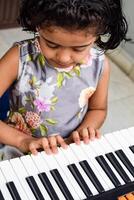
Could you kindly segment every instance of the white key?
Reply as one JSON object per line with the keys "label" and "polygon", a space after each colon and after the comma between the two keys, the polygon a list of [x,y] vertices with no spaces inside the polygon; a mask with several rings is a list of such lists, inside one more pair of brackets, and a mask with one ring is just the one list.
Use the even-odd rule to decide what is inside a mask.
{"label": "white key", "polygon": [[18,178],[14,172],[12,167],[9,161],[8,160],[0,162],[0,167],[5,177],[7,182],[13,181],[19,194],[22,199],[28,200],[28,198],[24,190],[23,191],[23,187],[19,181]]}
{"label": "white key", "polygon": [[[72,144],[70,144],[70,149],[71,147],[72,151],[78,160],[79,161],[77,162],[82,161],[84,160],[84,156],[86,161],[86,158],[83,151],[81,150],[80,145],[76,145],[75,143]],[[93,194],[93,195],[97,195],[98,193],[98,192],[92,182],[91,180],[90,188]]]}
{"label": "white key", "polygon": [[48,166],[47,165],[44,161],[44,160],[39,152],[37,155],[33,155],[32,153],[31,157],[33,160],[38,169],[39,173],[45,172],[47,175],[47,176],[51,183],[53,187],[56,192],[56,193],[60,200],[65,200],[65,198],[62,193],[59,187],[55,181],[49,170]]}
{"label": "white key", "polygon": [[134,155],[130,149],[129,150],[129,145],[127,141],[126,141],[122,135],[126,133],[126,130],[123,130],[121,131],[116,132],[118,133],[114,132],[113,134],[113,138],[114,136],[118,142],[119,146],[120,144],[120,149],[122,149],[126,155],[129,160],[132,164],[134,167]]}
{"label": "white key", "polygon": [[108,184],[107,183],[107,178],[109,182],[109,179],[104,171],[99,164],[95,158],[96,156],[95,152],[93,151],[91,147],[87,144],[81,143],[81,147],[87,156],[88,158],[91,162],[92,164],[93,162],[94,168],[95,168],[97,172],[95,173],[97,174],[99,179],[105,190],[105,191],[110,190],[110,188]]}
{"label": "white key", "polygon": [[29,176],[33,176],[42,194],[44,198],[44,199],[51,200],[51,199],[42,183],[39,178],[38,175],[38,170],[34,164],[33,160],[32,159],[29,155],[24,156],[20,157],[21,160],[23,164],[29,175]]}
{"label": "white key", "polygon": [[[98,140],[98,142],[101,146],[101,150],[102,148],[104,152],[103,156],[104,155],[107,153],[108,153],[112,152],[113,154],[113,151],[111,147],[110,149],[110,144],[109,146],[105,138],[102,136],[101,139]],[[125,183],[119,174],[110,162],[106,157],[105,155],[105,158],[107,161],[110,167],[120,182],[122,186],[123,185],[125,184]]]}
{"label": "white key", "polygon": [[[3,174],[2,173],[0,169],[0,189],[2,193],[5,200],[13,200],[9,191],[7,187],[6,186],[6,180]],[[1,162],[3,162],[2,160]]]}
{"label": "white key", "polygon": [[113,137],[112,133],[108,133],[110,134],[106,134],[105,137],[108,143],[112,146],[113,150],[112,152],[122,167],[127,174],[131,181],[134,181],[134,178],[123,163],[121,161],[118,157],[114,152],[114,151],[118,149],[118,144],[117,140]]}
{"label": "white key", "polygon": [[96,188],[95,188],[85,172],[82,168],[78,162],[78,160],[76,156],[74,154],[70,147],[69,145],[67,149],[62,149],[62,151],[66,159],[68,160],[69,164],[75,164],[83,178],[86,183],[89,187],[90,190],[93,190],[91,191],[94,195],[97,191]]}
{"label": "white key", "polygon": [[20,158],[13,158],[15,159],[11,159],[10,162],[12,166],[14,171],[15,171],[16,174],[19,179],[19,180],[21,183],[29,199],[30,200],[36,200],[36,199],[27,182],[25,178],[29,175],[28,174],[21,161]]}
{"label": "white key", "polygon": [[44,151],[42,152],[41,153],[41,154],[43,158],[48,165],[50,170],[57,169],[60,173],[60,174],[62,177],[67,187],[71,194],[74,199],[77,199],[77,195],[73,188],[73,187],[70,183],[68,179],[59,165],[55,159],[53,154],[49,155],[47,155]]}
{"label": "white key", "polygon": [[[84,145],[85,145],[82,141],[80,146],[79,146],[75,144],[72,144],[70,145],[75,154],[78,158],[79,162],[80,161],[86,160],[95,174],[98,179],[102,185],[105,190],[105,191],[109,189],[107,185],[103,179],[98,172],[98,171],[93,163],[91,157],[89,160],[89,158],[86,153],[85,153],[83,148],[81,147]],[[83,145],[81,144],[83,143]]]}
{"label": "white key", "polygon": [[128,142],[129,146],[130,146],[134,145],[134,127],[130,127],[132,128],[125,129],[125,131],[122,131],[122,135],[124,139]]}
{"label": "white key", "polygon": [[[96,152],[96,156],[98,156],[103,155],[106,161],[108,161],[108,160],[105,156],[103,150],[100,146],[98,142],[98,139],[93,140],[95,141],[91,141],[89,145],[90,145],[94,152]],[[116,188],[115,187],[114,185],[108,176],[107,177],[107,184],[109,185],[110,189]]]}
{"label": "white key", "polygon": [[61,148],[58,149],[58,154],[55,154],[54,156],[58,163],[61,167],[64,172],[68,178],[73,187],[75,191],[78,195],[78,197],[76,198],[81,199],[86,199],[86,197],[82,190],[75,179],[74,178],[72,174],[68,168],[67,165],[69,165],[69,164],[65,158],[63,153],[62,152]]}

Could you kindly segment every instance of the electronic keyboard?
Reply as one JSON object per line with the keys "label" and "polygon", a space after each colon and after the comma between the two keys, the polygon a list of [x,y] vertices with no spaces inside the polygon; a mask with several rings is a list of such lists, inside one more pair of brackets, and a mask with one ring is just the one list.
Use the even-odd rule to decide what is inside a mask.
{"label": "electronic keyboard", "polygon": [[36,155],[28,155],[0,162],[0,200],[117,200],[118,197],[126,193],[134,191],[134,127],[106,134],[99,139],[95,139],[94,141],[90,141],[89,144],[84,144],[82,141],[80,145],[70,144],[67,149],[58,148],[58,153],[56,154],[47,155],[43,150]]}

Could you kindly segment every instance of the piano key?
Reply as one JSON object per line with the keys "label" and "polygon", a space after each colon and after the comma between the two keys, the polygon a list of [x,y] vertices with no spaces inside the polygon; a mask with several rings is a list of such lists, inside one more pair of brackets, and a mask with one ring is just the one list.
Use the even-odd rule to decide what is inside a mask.
{"label": "piano key", "polygon": [[[4,200],[13,200],[9,191],[6,185],[6,180],[4,176],[1,171],[0,169],[0,189],[2,194],[4,198]],[[2,160],[1,162],[3,162]]]}
{"label": "piano key", "polygon": [[30,177],[26,177],[26,179],[28,183],[36,198],[36,199],[41,200],[45,200],[45,198],[43,197],[41,192],[34,178],[32,177],[34,176],[28,176]]}
{"label": "piano key", "polygon": [[75,164],[72,164],[68,165],[68,167],[71,172],[79,184],[83,190],[86,196],[89,197],[93,195],[86,183],[82,176],[81,175],[81,174]]}
{"label": "piano key", "polygon": [[90,179],[91,181],[98,191],[99,192],[103,192],[105,191],[103,187],[97,177],[95,173],[94,172],[95,170],[93,169],[95,169],[91,162],[92,161],[88,162],[89,161],[86,155],[80,146],[75,144],[71,144],[70,146],[75,155],[78,159],[81,166],[87,175]]}
{"label": "piano key", "polygon": [[87,175],[90,179],[100,194],[101,193],[105,191],[100,182],[97,178],[95,174],[90,166],[86,160],[82,161],[80,161],[80,164],[86,173]]}
{"label": "piano key", "polygon": [[120,159],[124,164],[133,176],[134,178],[134,168],[132,164],[128,158],[127,157],[125,153],[121,150],[118,150],[114,152],[118,155],[118,156]]}
{"label": "piano key", "polygon": [[131,126],[131,128],[121,130],[120,132],[122,133],[122,137],[128,142],[129,146],[133,145],[134,143],[133,144],[134,138],[134,130]]}
{"label": "piano key", "polygon": [[115,146],[116,150],[122,150],[134,167],[134,156],[130,149],[129,148],[129,144],[127,140],[123,137],[124,133],[125,135],[127,131],[125,129],[117,132],[113,132],[112,134],[113,136],[116,140],[117,141]]}
{"label": "piano key", "polygon": [[[38,170],[38,175],[40,178],[42,182],[42,178],[40,174],[44,173],[44,171],[49,180],[53,188],[52,190],[51,188],[51,192],[53,193],[53,189],[54,189],[57,194],[58,198],[62,200],[65,200],[65,198],[59,187],[55,181],[49,170],[49,168],[47,164],[44,160],[41,155],[41,153],[36,154],[38,155],[33,155],[32,153],[31,157],[33,160]],[[52,195],[55,196],[53,195],[55,194],[50,194],[50,192],[47,184],[46,189],[47,191],[51,198],[52,198]],[[44,182],[43,183],[44,185]]]}
{"label": "piano key", "polygon": [[11,159],[10,162],[14,171],[16,174],[19,180],[23,186],[24,189],[29,199],[30,200],[36,200],[36,199],[27,182],[25,178],[29,176],[25,168],[24,167],[24,166],[21,161],[20,158],[13,158],[15,159]]}
{"label": "piano key", "polygon": [[[90,143],[90,145],[96,153],[97,154],[96,159],[98,161],[101,165],[101,166],[111,181],[112,182],[111,187],[115,188],[116,187],[122,184],[121,176],[120,178],[119,175],[113,166],[108,159],[105,154],[105,152],[102,146],[101,147],[101,142],[103,137],[102,135],[101,139],[97,139],[93,142]],[[97,157],[101,156],[102,161],[102,163],[100,159],[100,163],[99,160],[100,158]],[[106,163],[106,167],[105,169],[105,165],[103,165],[103,161],[104,162]],[[109,167],[109,171],[108,169]],[[108,174],[109,172],[109,176]]]}
{"label": "piano key", "polygon": [[71,183],[74,189],[78,195],[78,199],[86,199],[86,197],[84,193],[79,185],[70,171],[67,166],[69,165],[69,163],[65,157],[60,147],[58,150],[58,154],[55,154],[54,156],[56,160],[61,167],[64,172],[68,178],[70,183]]}
{"label": "piano key", "polygon": [[59,199],[52,185],[47,176],[45,172],[43,172],[39,174],[38,175],[46,189],[52,200],[59,200]]}
{"label": "piano key", "polygon": [[100,181],[105,190],[106,191],[110,189],[111,189],[111,184],[112,183],[108,184],[110,179],[109,178],[106,174],[104,170],[101,167],[95,158],[96,156],[95,152],[93,150],[90,146],[91,145],[84,144],[82,141],[81,143],[81,147],[83,150],[85,154],[88,158],[87,160],[89,160],[90,165],[92,165],[95,172],[95,173]]}
{"label": "piano key", "polygon": [[96,159],[98,162],[102,167],[108,176],[111,180],[115,186],[116,187],[120,186],[121,184],[113,172],[108,164],[103,156],[101,155],[102,156],[97,156]]}
{"label": "piano key", "polygon": [[9,182],[13,182],[15,186],[16,187],[20,197],[21,197],[21,199],[29,200],[28,199],[28,198],[23,188],[23,184],[22,186],[21,183],[20,183],[18,178],[13,170],[13,169],[9,161],[7,160],[5,161],[0,162],[0,168],[2,171],[6,179],[7,183]]}
{"label": "piano key", "polygon": [[[132,178],[132,176],[123,164],[114,151],[114,150],[111,145],[111,144],[108,143],[107,139],[107,135],[111,135],[110,134],[106,134],[100,141],[99,139],[99,142],[103,150],[104,148],[105,152],[105,153],[108,159],[109,160],[116,171],[117,175],[116,173],[116,176],[119,175],[118,178],[123,185],[125,183],[127,179],[129,180],[130,179],[129,175],[129,173]],[[108,158],[107,154],[110,154],[108,153],[112,154],[111,157],[111,161],[110,158]],[[113,160],[114,160],[115,159],[118,165],[117,167],[114,163],[114,161]],[[121,171],[119,170],[120,167]],[[112,161],[112,156],[113,158],[113,159]],[[113,137],[114,139],[114,136]],[[119,168],[118,167],[119,165]],[[129,178],[129,179],[128,178],[128,176]]]}
{"label": "piano key", "polygon": [[106,155],[109,160],[112,164],[123,179],[123,180],[127,183],[131,182],[131,180],[120,164],[116,158],[113,153],[107,153]]}
{"label": "piano key", "polygon": [[6,183],[7,187],[9,190],[13,199],[14,200],[22,200],[18,192],[14,183],[14,182],[11,181],[11,182]]}
{"label": "piano key", "polygon": [[50,171],[53,176],[55,180],[59,186],[64,195],[67,200],[74,200],[74,199],[68,189],[63,179],[57,169],[54,169]]}
{"label": "piano key", "polygon": [[[79,174],[80,173],[83,178],[85,182],[85,185],[87,185],[85,189],[85,192],[87,187],[88,185],[89,189],[92,191],[90,193],[94,194],[92,195],[98,194],[98,192],[93,184],[85,172],[81,166],[80,167],[79,161],[69,146],[65,151],[62,147],[62,151],[66,159],[68,160],[69,164],[68,166],[73,164],[74,167],[74,164],[77,169]],[[71,172],[76,180],[77,176],[76,177],[74,173],[73,175],[73,168]],[[78,184],[82,187],[82,190],[84,186],[81,185],[80,184],[80,183]],[[79,181],[80,180],[78,176],[78,180],[76,181]],[[70,167],[69,169],[70,171],[72,167]]]}
{"label": "piano key", "polygon": [[47,155],[44,151],[42,152],[41,153],[41,154],[44,160],[48,165],[50,170],[52,170],[57,169],[61,177],[64,181],[64,182],[70,193],[70,196],[74,197],[72,198],[75,199],[77,198],[77,195],[74,189],[73,188],[73,187],[70,183],[67,176],[66,176],[61,168],[55,159],[53,154],[49,155]]}
{"label": "piano key", "polygon": [[134,145],[129,147],[134,154]]}
{"label": "piano key", "polygon": [[128,176],[131,181],[134,181],[134,178],[126,167],[114,152],[114,151],[118,150],[119,145],[117,141],[110,132],[109,134],[106,134],[105,137],[107,141],[112,148],[113,153],[115,157],[116,158],[123,169]]}
{"label": "piano key", "polygon": [[42,194],[44,198],[44,199],[51,200],[51,199],[44,186],[38,176],[38,170],[34,163],[32,159],[29,155],[24,156],[20,157],[20,159],[26,170],[28,174],[28,176],[33,176],[33,177],[35,180],[38,186],[39,187]]}
{"label": "piano key", "polygon": [[1,191],[0,189],[0,200],[5,200]]}
{"label": "piano key", "polygon": [[[113,149],[106,139],[105,136],[102,136],[101,139],[98,140],[99,145],[100,143],[100,148],[101,148],[103,152],[104,150],[104,154],[106,155],[108,153],[112,152],[115,156],[120,161],[115,153]],[[107,162],[109,162],[109,165],[112,170],[120,182],[122,186],[123,185],[125,184],[125,183],[121,176],[120,175],[115,168],[111,163],[106,156],[105,155],[105,158],[107,159]]]}

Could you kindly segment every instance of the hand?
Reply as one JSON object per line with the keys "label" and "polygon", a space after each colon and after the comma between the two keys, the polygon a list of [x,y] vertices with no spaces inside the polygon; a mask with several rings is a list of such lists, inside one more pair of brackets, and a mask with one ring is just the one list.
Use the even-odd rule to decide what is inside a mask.
{"label": "hand", "polygon": [[80,129],[73,131],[69,138],[68,138],[65,140],[67,144],[69,144],[73,142],[77,143],[75,144],[80,144],[80,142],[82,139],[84,143],[87,144],[88,144],[90,140],[94,140],[96,138],[100,138],[101,136],[101,134],[99,130],[98,129],[90,128],[92,127],[87,127],[82,129],[78,128]]}
{"label": "hand", "polygon": [[67,145],[64,140],[60,135],[56,135],[52,136],[47,137],[49,138],[44,137],[40,138],[35,138],[33,137],[24,139],[21,143],[21,148],[20,146],[21,150],[22,150],[26,152],[30,151],[33,155],[37,154],[39,149],[43,149],[47,154],[56,153],[58,152],[58,148],[56,147],[60,146],[65,149],[67,148]]}

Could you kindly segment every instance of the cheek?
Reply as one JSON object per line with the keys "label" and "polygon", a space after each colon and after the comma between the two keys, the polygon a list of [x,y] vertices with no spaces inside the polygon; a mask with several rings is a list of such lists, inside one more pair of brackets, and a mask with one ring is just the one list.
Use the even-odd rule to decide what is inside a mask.
{"label": "cheek", "polygon": [[86,50],[82,52],[77,53],[77,61],[82,60],[88,56],[90,55],[90,49],[89,49],[87,50]]}
{"label": "cheek", "polygon": [[44,47],[43,50],[43,55],[48,59],[55,57],[55,52],[50,49],[46,47]]}

